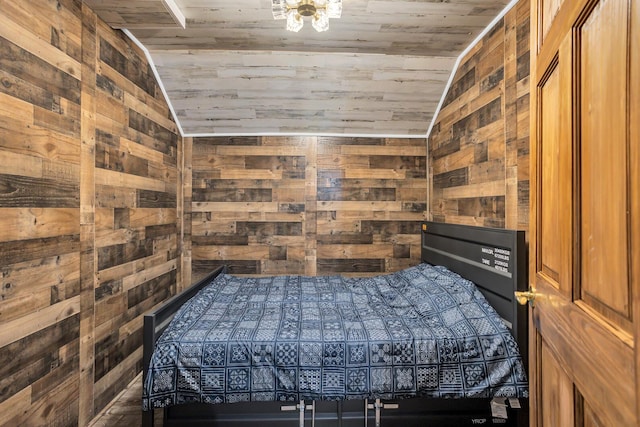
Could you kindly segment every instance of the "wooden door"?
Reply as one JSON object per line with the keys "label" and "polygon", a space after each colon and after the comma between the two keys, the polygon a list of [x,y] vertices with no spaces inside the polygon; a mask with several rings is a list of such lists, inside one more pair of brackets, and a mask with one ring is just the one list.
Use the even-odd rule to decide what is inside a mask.
{"label": "wooden door", "polygon": [[538,293],[531,311],[530,362],[532,426],[638,426],[640,358],[640,236],[640,0],[531,0],[531,160],[530,283]]}

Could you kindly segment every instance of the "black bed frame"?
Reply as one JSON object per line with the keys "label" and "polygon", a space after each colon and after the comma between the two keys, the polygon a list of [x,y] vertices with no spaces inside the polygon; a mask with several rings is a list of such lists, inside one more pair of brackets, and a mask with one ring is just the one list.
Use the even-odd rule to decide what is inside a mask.
{"label": "black bed frame", "polygon": [[[185,404],[163,409],[163,426],[219,426],[224,427],[245,426],[276,427],[310,425],[321,427],[399,426],[406,427],[486,425],[528,426],[528,401],[521,399],[522,410],[508,409],[509,419],[493,418],[489,399],[457,399],[413,398],[404,400],[382,401],[253,402],[228,404]],[[423,222],[422,227],[422,261],[436,265],[443,265],[474,282],[510,328],[520,348],[526,367],[527,359],[527,310],[515,302],[514,291],[527,289],[527,256],[524,232],[519,231],[429,222]],[[226,269],[220,267],[159,307],[144,316],[143,339],[143,378],[145,378],[155,343],[179,307]],[[152,427],[154,422],[154,411],[143,411],[143,427]]]}

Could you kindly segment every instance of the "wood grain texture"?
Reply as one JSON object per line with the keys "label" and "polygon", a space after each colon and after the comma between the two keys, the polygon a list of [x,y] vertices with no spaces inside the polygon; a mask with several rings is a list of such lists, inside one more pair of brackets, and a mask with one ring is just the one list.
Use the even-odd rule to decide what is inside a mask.
{"label": "wood grain texture", "polygon": [[435,0],[416,2],[400,2],[389,0],[351,0],[343,5],[342,18],[330,20],[330,31],[318,34],[307,21],[303,30],[297,34],[285,31],[284,21],[273,19],[270,2],[259,2],[248,0],[238,0],[233,3],[216,1],[182,0],[176,2],[185,16],[187,29],[183,30],[174,26],[159,28],[156,22],[148,20],[149,28],[145,29],[142,20],[161,0],[139,0],[135,2],[89,0],[88,4],[95,5],[99,15],[105,13],[127,15],[132,20],[139,16],[141,21],[127,27],[134,29],[136,35],[150,48],[201,50],[230,50],[295,51],[366,53],[382,55],[456,56],[451,51],[462,50],[507,4],[508,0],[451,0],[446,2]]}
{"label": "wood grain texture", "polygon": [[430,186],[430,214],[435,221],[527,230],[528,224],[529,118],[529,1],[523,0],[510,10],[464,58],[453,80],[435,124],[429,140]]}
{"label": "wood grain texture", "polygon": [[[561,149],[560,127],[563,122],[559,116],[557,108],[561,100],[560,70],[557,66],[549,72],[549,77],[539,84],[540,97],[544,100],[539,105],[540,114],[544,121],[540,128],[540,132],[545,141],[538,150],[542,163],[538,177],[541,197],[540,196],[538,219],[538,257],[541,269],[551,280],[555,287],[560,287],[560,276],[567,276],[563,272],[571,268],[565,263],[568,258],[566,251],[567,247],[561,244],[562,230],[570,227],[560,222],[562,212],[570,206],[564,202],[567,191],[568,183],[560,178],[570,178],[570,168],[567,168],[567,161],[561,162],[563,158],[559,156]],[[563,222],[569,221],[565,218]]]}
{"label": "wood grain texture", "polygon": [[[639,398],[638,305],[640,290],[637,279],[638,239],[638,155],[636,137],[638,110],[637,85],[633,75],[637,70],[639,45],[637,2],[544,0],[531,6],[532,37],[531,68],[531,202],[529,279],[537,294],[535,308],[531,311],[533,332],[556,362],[558,372],[562,372],[564,397],[558,400],[557,381],[545,367],[545,356],[531,357],[532,425],[558,422],[585,425],[638,425]],[[543,187],[557,180],[555,191]]]}
{"label": "wood grain texture", "polygon": [[177,190],[179,135],[143,54],[128,39],[99,20],[91,9],[78,0],[58,1],[0,2],[0,263],[0,425],[86,425],[140,371],[141,314],[174,294],[179,280],[179,238]]}
{"label": "wood grain texture", "polygon": [[[631,143],[627,138],[628,131],[627,104],[622,94],[628,93],[626,58],[628,54],[628,46],[624,43],[617,43],[618,29],[609,23],[614,22],[625,22],[628,11],[621,5],[607,1],[581,27],[581,96],[583,104],[581,114],[581,212],[581,248],[581,290],[582,298],[596,310],[604,313],[607,318],[632,333],[630,273],[628,268],[631,231],[628,218],[629,212],[628,155]],[[607,63],[597,59],[599,55],[593,53],[607,51]],[[603,194],[607,194],[607,209],[600,209]],[[603,139],[612,142],[602,145]],[[617,64],[613,68],[607,64]]]}
{"label": "wood grain texture", "polygon": [[176,292],[180,267],[177,183],[179,136],[153,76],[141,52],[120,33],[115,32],[101,22],[98,27],[98,59],[97,74],[110,83],[96,88],[97,103],[110,108],[97,110],[95,162],[96,191],[95,226],[96,277],[95,308],[95,394],[94,411],[100,411],[140,370],[140,360],[137,356],[141,343],[141,315]]}
{"label": "wood grain texture", "polygon": [[[79,2],[57,10],[52,4],[25,2],[2,2],[2,28],[0,39],[0,80],[0,121],[1,195],[0,238],[2,249],[0,272],[2,282],[0,352],[0,364],[3,368],[0,390],[0,425],[45,425],[51,423],[70,425],[77,421],[79,412],[80,314],[80,255],[81,251],[80,196],[80,141],[81,115],[80,48],[82,15]],[[25,25],[37,17],[37,25]],[[67,46],[59,50],[59,42]]]}
{"label": "wood grain texture", "polygon": [[193,138],[192,170],[192,237],[193,275],[198,276],[226,260],[232,272],[243,274],[368,274],[393,271],[418,262],[420,246],[419,222],[426,217],[426,141],[421,139],[353,138],[329,137],[257,137],[239,140],[228,137]]}
{"label": "wood grain texture", "polygon": [[[93,417],[95,413],[94,403],[95,399],[94,387],[95,365],[95,289],[96,285],[95,240],[95,217],[94,213],[96,194],[95,188],[96,130],[94,118],[97,110],[96,95],[96,79],[84,79],[82,83],[81,105],[82,109],[80,162],[81,169],[80,184],[80,241],[81,245],[80,260],[80,321],[79,390],[78,425],[86,425]],[[82,7],[82,72],[84,76],[95,75],[98,55],[97,44],[97,17],[87,6]]]}
{"label": "wood grain texture", "polygon": [[186,134],[190,136],[231,134],[244,135],[262,135],[269,133],[299,135],[411,135],[421,137],[425,135],[456,58],[510,1],[506,0],[393,1],[389,0],[350,0],[344,3],[342,17],[331,20],[329,32],[318,33],[307,23],[300,33],[287,32],[283,20],[273,20],[270,1],[240,0],[234,2],[191,0],[175,1],[186,20],[186,29],[175,25],[159,26],[168,16],[158,12],[160,0],[147,0],[132,2],[90,0],[102,17],[116,27],[126,26],[149,50]]}
{"label": "wood grain texture", "polygon": [[213,134],[339,134],[393,135],[424,136],[456,58],[408,56],[399,58],[391,55],[357,54],[318,52],[265,52],[254,50],[184,50],[150,51],[182,127],[187,135]]}
{"label": "wood grain texture", "polygon": [[125,2],[114,0],[105,1],[103,0],[86,0],[86,2],[104,21],[114,28],[165,28],[169,27],[184,28],[184,17],[180,11],[174,0],[137,0],[134,2]]}

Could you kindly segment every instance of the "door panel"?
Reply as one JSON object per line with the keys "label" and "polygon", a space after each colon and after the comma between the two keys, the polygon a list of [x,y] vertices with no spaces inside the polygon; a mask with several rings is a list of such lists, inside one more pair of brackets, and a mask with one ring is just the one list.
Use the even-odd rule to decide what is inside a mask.
{"label": "door panel", "polygon": [[[531,158],[530,283],[538,293],[531,314],[530,368],[532,405],[532,426],[638,426],[639,388],[636,369],[640,366],[639,352],[635,341],[640,334],[639,243],[640,224],[639,140],[640,97],[638,93],[640,37],[637,23],[640,0],[575,0],[545,4],[546,0],[532,0],[531,99]],[[551,22],[543,16],[556,11]]]}
{"label": "door panel", "polygon": [[572,426],[575,424],[574,419],[573,402],[574,396],[573,384],[571,380],[564,372],[556,359],[543,340],[541,340],[540,359],[542,381],[541,382],[542,389],[541,391],[542,425],[547,426]]}
{"label": "door panel", "polygon": [[537,270],[547,276],[550,283],[560,289],[560,273],[562,266],[562,258],[560,243],[560,237],[561,225],[559,221],[561,204],[559,155],[560,151],[560,127],[558,109],[560,102],[560,74],[557,64],[553,64],[539,90],[540,96],[540,111],[541,117],[540,130],[543,137],[540,144],[541,159],[539,180],[540,184],[540,200],[539,207],[540,229],[538,246],[539,250],[538,254],[541,264]]}
{"label": "door panel", "polygon": [[[627,154],[628,150],[626,105],[627,81],[627,43],[620,39],[620,34],[625,34],[627,11],[627,2],[608,0],[597,4],[579,29],[580,39],[580,82],[578,95],[581,100],[580,114],[581,156],[581,272],[581,296],[589,306],[603,314],[610,321],[629,333],[631,326],[630,314],[631,306],[629,285],[627,195]],[[611,27],[610,22],[615,22],[622,26]],[[599,208],[606,199],[606,209]]]}
{"label": "door panel", "polygon": [[572,187],[573,175],[571,162],[573,149],[571,138],[571,116],[569,106],[571,102],[570,94],[565,90],[572,85],[571,37],[567,36],[554,54],[536,89],[538,104],[536,110],[540,118],[537,124],[538,143],[536,168],[537,172],[536,183],[538,188],[536,198],[537,250],[536,275],[543,281],[557,289],[569,299],[572,294],[572,271],[571,234],[573,218],[569,213],[572,208]]}

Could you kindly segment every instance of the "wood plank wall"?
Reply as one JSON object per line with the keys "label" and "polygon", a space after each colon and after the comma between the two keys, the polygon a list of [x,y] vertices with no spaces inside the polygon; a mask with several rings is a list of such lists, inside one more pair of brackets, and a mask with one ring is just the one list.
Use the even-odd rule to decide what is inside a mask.
{"label": "wood plank wall", "polygon": [[309,275],[338,273],[363,275],[394,271],[420,261],[420,221],[426,218],[427,181],[426,176],[426,139],[298,137],[249,137],[243,138],[215,137],[185,139],[185,153],[192,151],[192,185],[191,224],[184,227],[192,232],[192,262],[194,279],[221,264],[228,264],[232,273],[252,275],[271,274],[305,274]]}
{"label": "wood plank wall", "polygon": [[463,59],[450,87],[429,139],[430,197],[429,208],[434,221],[526,230],[528,226],[529,177],[529,0],[521,0]]}
{"label": "wood plank wall", "polygon": [[0,426],[84,425],[132,380],[141,367],[142,313],[173,294],[179,285],[179,253],[180,219],[178,215],[178,153],[182,148],[176,127],[142,53],[119,32],[113,31],[79,0],[44,1],[0,1],[0,313]]}

